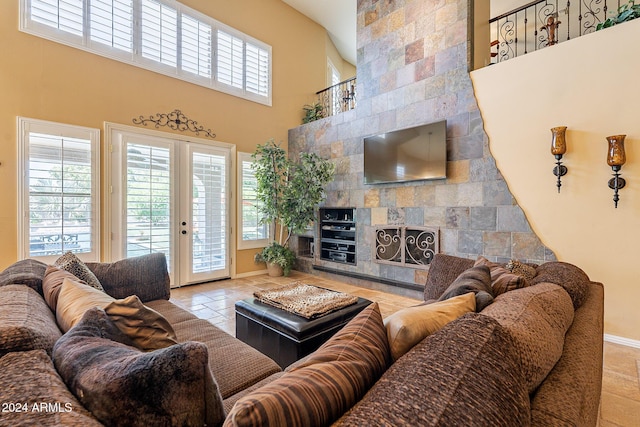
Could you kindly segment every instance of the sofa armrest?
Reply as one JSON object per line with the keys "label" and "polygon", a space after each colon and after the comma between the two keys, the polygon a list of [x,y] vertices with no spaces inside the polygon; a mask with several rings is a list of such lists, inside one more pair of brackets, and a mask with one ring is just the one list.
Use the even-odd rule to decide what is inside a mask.
{"label": "sofa armrest", "polygon": [[588,286],[589,292],[583,305],[575,311],[574,320],[565,337],[563,353],[559,361],[544,381],[532,396],[531,404],[532,426],[596,426],[601,393],[603,366],[603,335],[604,291],[602,284],[591,282]]}
{"label": "sofa armrest", "polygon": [[168,300],[170,296],[170,278],[168,272],[166,259],[164,253],[153,253],[146,255],[125,259],[111,263],[87,263],[88,267],[96,276],[106,292],[114,298],[121,299],[135,294],[144,302],[160,299]]}

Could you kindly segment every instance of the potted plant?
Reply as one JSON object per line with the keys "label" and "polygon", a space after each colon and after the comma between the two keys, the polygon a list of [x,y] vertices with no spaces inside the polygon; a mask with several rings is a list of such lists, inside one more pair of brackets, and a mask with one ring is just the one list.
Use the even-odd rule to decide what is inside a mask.
{"label": "potted plant", "polygon": [[252,156],[253,162],[252,166],[257,183],[256,188],[256,197],[259,203],[259,209],[261,216],[261,223],[270,225],[270,238],[272,242],[254,257],[257,262],[266,261],[269,269],[270,262],[282,268],[283,274],[288,275],[295,260],[295,255],[288,247],[291,236],[302,231],[315,220],[316,207],[325,196],[324,188],[334,177],[334,164],[314,153],[302,153],[298,161],[289,159],[285,150],[271,138],[265,145],[259,145]]}
{"label": "potted plant", "polygon": [[640,17],[640,5],[635,5],[635,0],[630,0],[628,4],[621,5],[617,10],[617,13],[613,16],[598,24],[596,28],[596,31],[606,28],[608,28],[614,25],[635,19]]}
{"label": "potted plant", "polygon": [[303,124],[309,123],[320,119],[324,117],[323,107],[318,101],[312,105],[304,105],[303,108],[305,115],[303,118]]}

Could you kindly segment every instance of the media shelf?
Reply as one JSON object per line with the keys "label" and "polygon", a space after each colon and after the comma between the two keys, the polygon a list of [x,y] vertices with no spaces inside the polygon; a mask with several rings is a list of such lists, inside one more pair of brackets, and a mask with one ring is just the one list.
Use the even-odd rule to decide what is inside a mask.
{"label": "media shelf", "polygon": [[356,233],[355,208],[321,208],[319,212],[320,216],[319,232],[320,240],[320,260],[356,265]]}

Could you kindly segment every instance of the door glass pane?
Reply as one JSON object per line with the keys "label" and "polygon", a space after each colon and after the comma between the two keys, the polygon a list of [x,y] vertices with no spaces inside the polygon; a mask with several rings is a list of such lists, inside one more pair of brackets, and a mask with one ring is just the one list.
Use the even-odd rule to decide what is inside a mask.
{"label": "door glass pane", "polygon": [[128,143],[126,152],[127,160],[126,199],[126,252],[125,257],[133,257],[156,252],[166,253],[168,265],[171,265],[171,173],[170,150],[164,148],[132,143]]}
{"label": "door glass pane", "polygon": [[192,196],[192,273],[198,273],[226,269],[226,257],[227,241],[225,232],[226,228],[226,193],[225,189],[226,163],[224,156],[201,153],[194,153],[192,157],[192,171],[193,175]]}

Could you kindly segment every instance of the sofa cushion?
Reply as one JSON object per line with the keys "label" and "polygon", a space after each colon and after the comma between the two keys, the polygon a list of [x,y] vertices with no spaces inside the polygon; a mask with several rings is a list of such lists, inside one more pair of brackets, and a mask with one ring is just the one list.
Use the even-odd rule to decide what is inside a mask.
{"label": "sofa cushion", "polygon": [[554,284],[548,283],[541,283],[537,285],[512,291],[496,297],[495,302],[485,309],[482,313],[495,319],[512,334],[515,341],[529,393],[534,392],[558,361],[562,354],[566,332],[573,322],[574,312],[570,297],[564,289]]}
{"label": "sofa cushion", "polygon": [[492,262],[481,256],[479,256],[473,266],[479,266],[483,265],[489,267],[491,276],[493,295],[496,296],[515,289],[519,289],[529,285],[525,277],[520,275],[509,272],[503,265]]}
{"label": "sofa cushion", "polygon": [[435,254],[434,258],[430,265],[424,291],[424,301],[437,300],[453,281],[464,271],[474,266],[474,261],[469,259],[442,254]]}
{"label": "sofa cushion", "polygon": [[457,277],[454,281],[444,292],[440,297],[438,301],[443,301],[452,297],[465,294],[469,292],[473,292],[476,300],[475,310],[479,312],[491,303],[494,299],[491,284],[491,277],[489,268],[485,266],[477,266],[466,270]]}
{"label": "sofa cushion", "polygon": [[479,313],[468,313],[428,337],[390,367],[356,406],[336,422],[335,426],[464,426],[468,427],[505,426],[528,426],[530,422],[529,398],[519,366],[519,359],[512,337],[497,321]]}
{"label": "sofa cushion", "polygon": [[32,426],[42,427],[77,426],[96,427],[101,425],[78,401],[68,389],[56,371],[50,358],[45,351],[41,349],[7,354],[0,358],[0,403],[15,406],[4,408],[8,410],[0,412],[0,425],[7,426]]}
{"label": "sofa cushion", "polygon": [[425,338],[440,329],[448,323],[456,319],[466,313],[475,311],[476,301],[473,291],[466,294],[453,297],[443,301],[401,309],[384,320],[391,353],[394,362]]}
{"label": "sofa cushion", "polygon": [[56,317],[58,325],[63,332],[67,332],[70,329],[81,319],[83,315],[89,308],[96,307],[103,308],[115,299],[104,292],[80,282],[65,278],[59,292],[56,309]]}
{"label": "sofa cushion", "polygon": [[15,262],[0,273],[0,287],[11,284],[23,284],[30,287],[39,293],[42,293],[42,281],[46,268],[46,264],[40,261],[32,259],[26,259]]}
{"label": "sofa cushion", "polygon": [[570,296],[573,303],[574,309],[579,308],[584,302],[588,296],[590,280],[586,273],[579,268],[571,264],[563,262],[548,262],[538,266],[536,277],[530,282],[534,284],[546,282],[556,284],[564,288]]}
{"label": "sofa cushion", "polygon": [[43,349],[50,354],[54,344],[60,337],[61,333],[57,326],[53,314],[41,296],[30,287],[20,284],[0,286],[0,356],[6,353],[16,351],[24,351],[36,349]]}
{"label": "sofa cushion", "polygon": [[327,425],[339,417],[349,408],[359,400],[386,369],[389,363],[389,351],[386,333],[377,303],[373,303],[356,316],[341,330],[302,362],[287,370],[284,375],[237,401],[225,422],[225,426],[241,425],[246,426],[301,426],[310,427]]}
{"label": "sofa cushion", "polygon": [[170,296],[170,279],[168,271],[166,258],[163,253],[153,253],[141,256],[129,258],[110,263],[87,263],[87,265],[99,279],[106,292],[115,298],[120,299],[133,295],[137,295],[143,303],[158,299],[168,300]]}
{"label": "sofa cushion", "polygon": [[144,305],[137,296],[133,295],[124,299],[113,301],[104,307],[105,312],[121,331],[131,338],[136,346],[144,351],[149,351],[167,347],[172,345],[177,344],[177,338],[173,328],[169,322],[158,312]]}
{"label": "sofa cushion", "polygon": [[69,272],[52,265],[48,265],[46,269],[44,277],[42,281],[42,294],[50,309],[55,313],[57,305],[58,296],[63,282],[65,278],[75,282],[81,283],[86,285],[86,283]]}
{"label": "sofa cushion", "polygon": [[53,265],[69,272],[88,285],[102,291],[104,290],[99,280],[87,266],[87,265],[74,254],[72,252],[68,251],[56,260]]}
{"label": "sofa cushion", "polygon": [[94,308],[87,311],[79,323],[56,343],[53,352],[55,366],[69,388],[90,411],[105,425],[119,425],[125,419],[130,426],[179,425],[216,425],[222,422],[224,415],[222,401],[207,364],[208,356],[206,347],[203,343],[189,342],[146,353],[122,343],[128,339],[115,325],[102,309]]}

